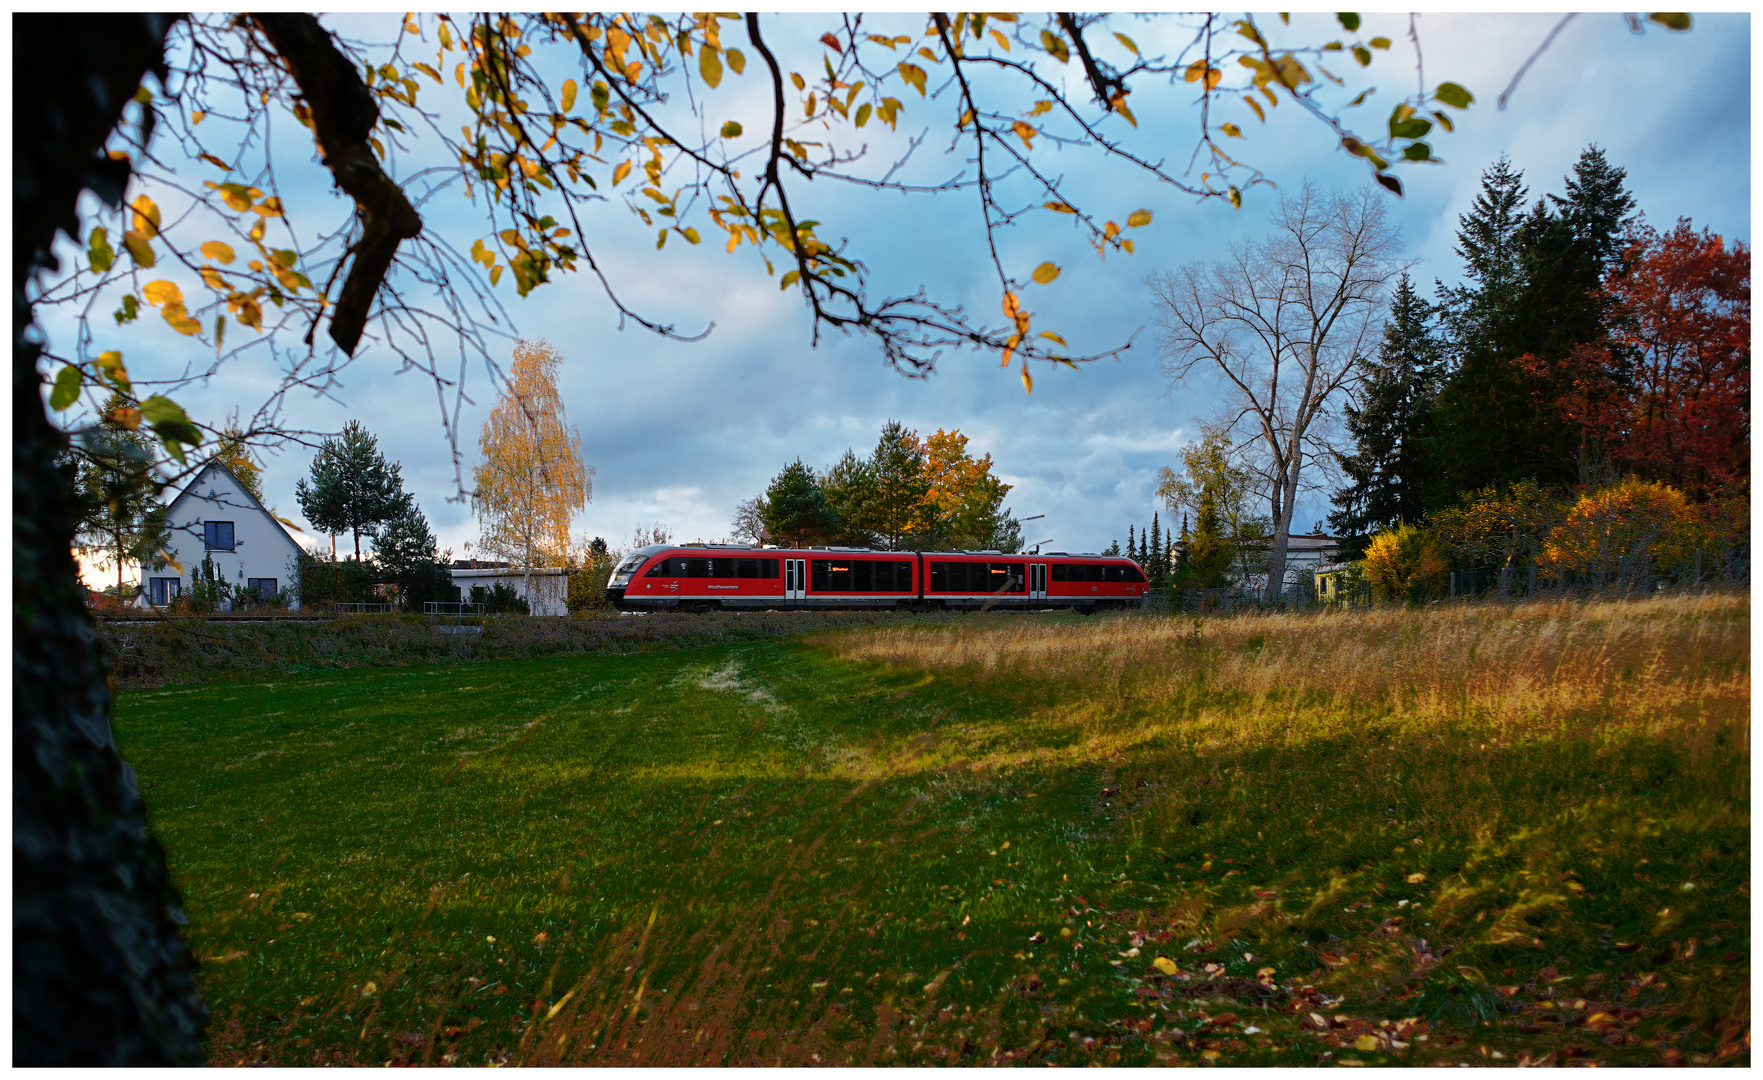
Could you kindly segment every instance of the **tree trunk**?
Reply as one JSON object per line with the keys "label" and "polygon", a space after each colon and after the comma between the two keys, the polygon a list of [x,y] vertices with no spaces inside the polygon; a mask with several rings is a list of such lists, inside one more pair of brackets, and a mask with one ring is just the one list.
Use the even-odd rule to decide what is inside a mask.
{"label": "tree trunk", "polygon": [[36,1066],[189,1066],[203,1064],[199,1040],[208,1018],[193,981],[195,966],[179,934],[181,899],[170,881],[161,847],[148,835],[140,796],[111,736],[105,662],[99,653],[71,551],[75,516],[72,494],[54,461],[66,442],[45,414],[38,339],[25,287],[36,269],[55,265],[50,251],[57,229],[77,233],[76,199],[88,187],[114,206],[123,196],[128,166],[98,154],[146,72],[160,65],[170,18],[151,14],[27,14],[14,16],[14,98],[29,105],[14,109],[13,199],[14,419],[13,511],[14,649],[13,1064]]}
{"label": "tree trunk", "polygon": [[[1295,457],[1286,469],[1282,470],[1281,482],[1277,491],[1283,504],[1274,506],[1274,527],[1270,553],[1268,587],[1276,603],[1283,601],[1287,549],[1291,522],[1295,509],[1295,496],[1299,480],[1300,461]],[[1293,440],[1294,446],[1298,445],[1303,433]]]}

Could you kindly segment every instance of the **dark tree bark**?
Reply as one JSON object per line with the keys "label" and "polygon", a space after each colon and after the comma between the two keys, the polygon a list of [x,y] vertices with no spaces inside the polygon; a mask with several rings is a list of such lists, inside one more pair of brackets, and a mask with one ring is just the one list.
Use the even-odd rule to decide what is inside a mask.
{"label": "dark tree bark", "polygon": [[75,516],[70,483],[54,463],[65,441],[45,415],[38,364],[41,349],[25,287],[35,271],[55,266],[50,250],[57,230],[77,234],[76,199],[87,188],[113,204],[122,199],[128,165],[102,156],[101,147],[146,73],[160,65],[171,15],[14,15],[13,267],[14,355],[13,579],[14,583],[14,1065],[198,1065],[207,1013],[194,983],[195,964],[179,934],[181,899],[169,878],[162,849],[147,833],[143,803],[111,737],[106,663],[99,652],[71,551]]}

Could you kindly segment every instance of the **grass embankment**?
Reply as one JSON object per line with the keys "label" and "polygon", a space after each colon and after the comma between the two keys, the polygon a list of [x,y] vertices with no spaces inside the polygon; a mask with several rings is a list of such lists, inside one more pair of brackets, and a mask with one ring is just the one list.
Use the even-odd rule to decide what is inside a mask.
{"label": "grass embankment", "polygon": [[306,622],[295,617],[259,621],[217,622],[188,617],[98,622],[98,632],[118,685],[132,689],[227,679],[257,679],[328,670],[591,654],[605,655],[663,647],[689,647],[755,641],[908,618],[905,614],[850,612],[736,612],[699,615],[664,613],[625,617],[608,612],[572,619],[507,616],[473,617],[464,623],[482,629],[480,634],[448,634],[459,622],[410,614],[353,615]]}
{"label": "grass embankment", "polygon": [[693,1064],[1217,1062],[1230,1064],[1749,1061],[1749,686],[1747,601],[1729,598],[1214,620],[981,618],[679,651],[324,675],[122,695],[115,722],[189,905],[218,1064],[343,1062]]}

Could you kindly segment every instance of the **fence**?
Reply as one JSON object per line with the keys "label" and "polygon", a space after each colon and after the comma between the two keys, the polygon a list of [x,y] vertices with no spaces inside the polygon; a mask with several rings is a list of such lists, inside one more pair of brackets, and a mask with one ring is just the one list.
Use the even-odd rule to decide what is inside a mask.
{"label": "fence", "polygon": [[473,615],[480,616],[484,614],[484,604],[480,603],[460,602],[425,602],[423,606],[424,615],[445,616],[462,616]]}
{"label": "fence", "polygon": [[389,613],[393,606],[389,603],[335,603],[335,609],[338,614],[352,614]]}

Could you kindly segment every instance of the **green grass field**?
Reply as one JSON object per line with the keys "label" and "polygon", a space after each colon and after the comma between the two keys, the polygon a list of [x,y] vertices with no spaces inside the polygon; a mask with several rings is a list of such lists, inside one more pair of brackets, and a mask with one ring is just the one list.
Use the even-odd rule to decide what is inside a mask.
{"label": "green grass field", "polygon": [[300,675],[121,693],[114,723],[187,903],[217,1064],[1103,1064],[1749,1063],[1749,601],[1704,597],[1626,605],[1547,605],[1209,620],[984,615],[926,625],[907,619],[791,641]]}

